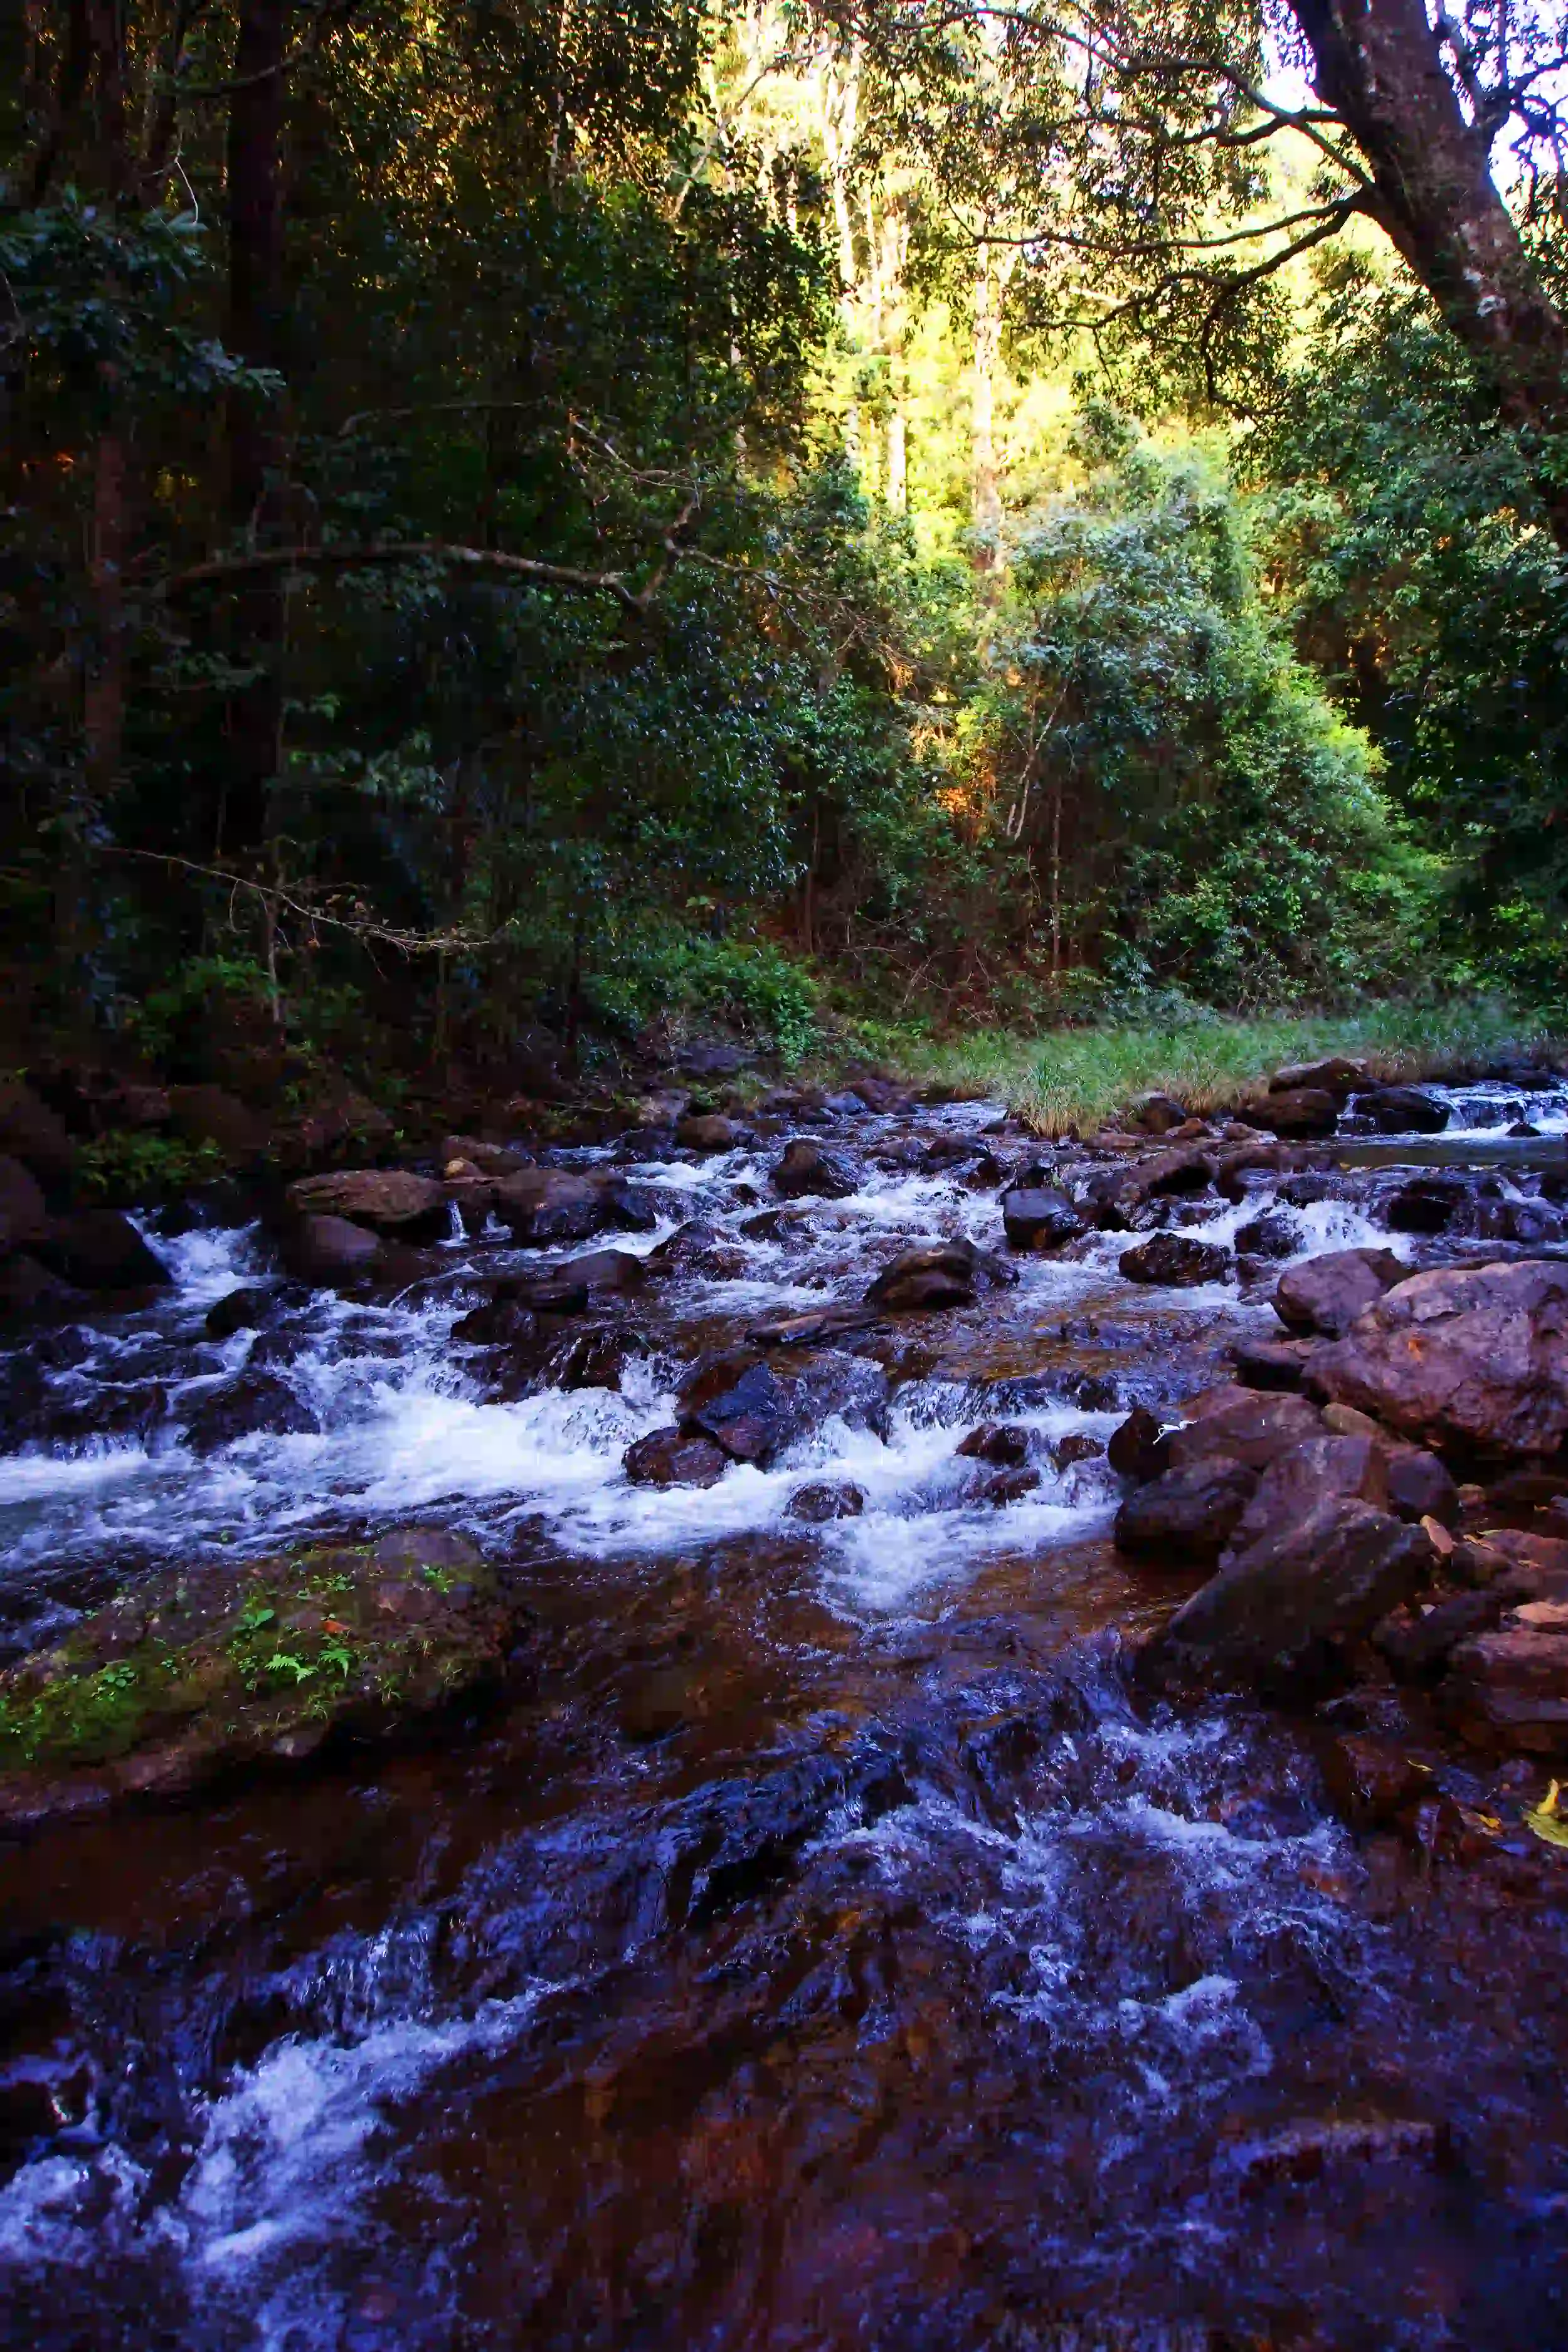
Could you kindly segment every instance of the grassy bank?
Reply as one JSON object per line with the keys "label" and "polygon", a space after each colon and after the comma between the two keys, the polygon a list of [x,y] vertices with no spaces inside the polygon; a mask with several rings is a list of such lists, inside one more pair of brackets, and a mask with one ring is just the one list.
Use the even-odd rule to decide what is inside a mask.
{"label": "grassy bank", "polygon": [[1205,1113],[1262,1089],[1271,1071],[1282,1065],[1342,1053],[1362,1061],[1387,1082],[1443,1077],[1477,1062],[1563,1051],[1564,1033],[1500,1001],[1479,1000],[1442,1007],[1374,1003],[1352,1017],[1203,1018],[1177,1024],[1060,1030],[1034,1034],[984,1031],[940,1039],[890,1036],[879,1042],[881,1057],[912,1079],[948,1084],[1004,1099],[1038,1133],[1092,1132],[1144,1091],[1167,1091],[1194,1112]]}

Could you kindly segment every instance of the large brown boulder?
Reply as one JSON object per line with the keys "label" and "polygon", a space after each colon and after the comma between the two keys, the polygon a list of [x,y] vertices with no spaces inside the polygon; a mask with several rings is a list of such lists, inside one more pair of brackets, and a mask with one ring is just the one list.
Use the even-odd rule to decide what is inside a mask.
{"label": "large brown boulder", "polygon": [[1032,1185],[1014,1188],[1003,1194],[1001,1205],[1005,1234],[1009,1246],[1020,1250],[1048,1251],[1081,1236],[1089,1228],[1069,1197],[1055,1188]]}
{"label": "large brown boulder", "polygon": [[1568,1265],[1522,1260],[1515,1264],[1433,1270],[1399,1283],[1363,1312],[1343,1338],[1315,1353],[1308,1377],[1316,1394],[1354,1406],[1415,1444],[1486,1458],[1551,1455],[1568,1439]]}
{"label": "large brown boulder", "polygon": [[1280,1320],[1292,1331],[1337,1337],[1347,1330],[1359,1315],[1409,1273],[1408,1266],[1390,1251],[1352,1249],[1321,1254],[1282,1274],[1273,1301]]}
{"label": "large brown boulder", "polygon": [[1226,1455],[1215,1454],[1168,1470],[1126,1499],[1118,1513],[1114,1530],[1116,1544],[1125,1551],[1140,1554],[1168,1554],[1179,1559],[1205,1561],[1216,1559],[1229,1541],[1257,1488],[1258,1472]]}
{"label": "large brown boulder", "polygon": [[365,1227],[337,1216],[307,1214],[293,1221],[280,1241],[280,1253],[289,1274],[313,1286],[329,1286],[367,1279],[381,1269],[386,1254],[383,1241]]}
{"label": "large brown boulder", "polygon": [[733,1121],[718,1114],[690,1114],[681,1119],[675,1129],[675,1140],[678,1146],[704,1155],[728,1152],[737,1148],[742,1140],[742,1132]]}
{"label": "large brown boulder", "polygon": [[285,1199],[296,1213],[342,1218],[375,1232],[410,1240],[434,1238],[445,1233],[449,1223],[449,1203],[442,1185],[405,1170],[338,1171],[305,1177],[289,1185]]}
{"label": "large brown boulder", "polygon": [[1423,1589],[1436,1562],[1427,1534],[1352,1496],[1331,1495],[1241,1551],[1232,1550],[1219,1572],[1185,1603],[1143,1655],[1143,1670],[1158,1682],[1192,1676],[1280,1696],[1307,1694],[1332,1677],[1350,1649],[1384,1616]]}
{"label": "large brown boulder", "polygon": [[1293,1090],[1270,1093],[1263,1101],[1248,1106],[1248,1120],[1282,1137],[1323,1138],[1332,1135],[1338,1124],[1340,1103],[1335,1094],[1324,1089],[1303,1087]]}
{"label": "large brown boulder", "polygon": [[1342,1056],[1330,1056],[1316,1062],[1281,1066],[1268,1080],[1270,1095],[1292,1094],[1304,1090],[1316,1090],[1342,1098],[1369,1085],[1369,1074],[1363,1065]]}
{"label": "large brown boulder", "polygon": [[[1321,1412],[1305,1398],[1298,1394],[1257,1392],[1237,1388],[1232,1392],[1215,1391],[1205,1400],[1202,1414],[1164,1433],[1158,1449],[1161,1469],[1178,1467],[1210,1456],[1227,1455],[1260,1471],[1289,1449],[1324,1433]],[[1182,1410],[1193,1412],[1191,1402]]]}
{"label": "large brown boulder", "polygon": [[889,1263],[867,1291],[868,1306],[891,1312],[939,1309],[973,1304],[978,1281],[1013,1283],[1017,1276],[1011,1267],[988,1256],[964,1239],[937,1244],[918,1246],[903,1251]]}
{"label": "large brown boulder", "polygon": [[80,1212],[51,1220],[47,1233],[35,1245],[36,1255],[54,1273],[71,1285],[86,1290],[131,1290],[168,1285],[169,1273],[128,1217],[116,1210],[100,1209]]}
{"label": "large brown boulder", "polygon": [[711,1440],[670,1427],[652,1432],[628,1447],[622,1460],[630,1482],[658,1486],[687,1486],[706,1488],[717,1484],[730,1465],[730,1459]]}
{"label": "large brown boulder", "polygon": [[589,1239],[618,1221],[609,1186],[603,1178],[566,1170],[534,1167],[500,1179],[495,1187],[495,1212],[519,1244],[535,1246]]}
{"label": "large brown boulder", "polygon": [[771,1173],[773,1188],[785,1198],[820,1197],[843,1199],[858,1191],[860,1177],[852,1161],[810,1139],[798,1139],[788,1145]]}

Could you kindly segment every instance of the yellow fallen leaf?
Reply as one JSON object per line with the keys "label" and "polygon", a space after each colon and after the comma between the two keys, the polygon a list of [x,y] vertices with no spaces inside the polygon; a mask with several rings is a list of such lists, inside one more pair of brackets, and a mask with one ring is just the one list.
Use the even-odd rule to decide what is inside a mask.
{"label": "yellow fallen leaf", "polygon": [[1522,1809],[1521,1818],[1525,1825],[1542,1842],[1568,1851],[1568,1818],[1559,1809],[1560,1783],[1553,1778],[1540,1807]]}

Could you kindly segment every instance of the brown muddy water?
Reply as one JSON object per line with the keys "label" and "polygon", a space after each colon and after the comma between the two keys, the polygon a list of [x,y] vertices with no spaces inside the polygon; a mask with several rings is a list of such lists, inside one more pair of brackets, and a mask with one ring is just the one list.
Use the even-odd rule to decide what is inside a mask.
{"label": "brown muddy water", "polygon": [[[775,1149],[638,1166],[658,1216],[638,1251],[697,1216],[718,1229],[707,1257],[647,1286],[626,1309],[649,1344],[616,1391],[536,1386],[498,1402],[493,1366],[449,1333],[514,1252],[502,1238],[455,1239],[395,1300],[285,1299],[268,1330],[208,1341],[205,1308],[264,1262],[255,1228],[150,1232],[178,1278],[171,1297],[105,1326],[45,1334],[9,1367],[15,1433],[0,1468],[0,1608],[12,1655],[153,1570],[310,1535],[439,1521],[468,1528],[504,1569],[521,1612],[507,1693],[446,1738],[0,1846],[0,2340],[16,2347],[280,2352],[1032,2352],[1032,2347],[1568,2347],[1568,1860],[1515,1837],[1466,1864],[1343,1829],[1323,1794],[1310,1719],[1137,1697],[1124,1654],[1197,1580],[1120,1559],[1108,1540],[1116,1482],[1089,1449],[1138,1401],[1167,1404],[1213,1379],[1228,1339],[1270,1328],[1266,1287],[1141,1292],[1114,1272],[1125,1235],[1097,1235],[1068,1259],[1021,1259],[1018,1287],[855,1341],[889,1370],[887,1418],[859,1430],[831,1415],[768,1471],[737,1466],[709,1490],[633,1487],[619,1467],[626,1444],[666,1422],[679,1369],[772,1308],[856,1297],[897,1246],[954,1233],[1001,1246],[982,1106],[813,1130],[862,1157],[861,1189],[758,1231]],[[323,1426],[193,1454],[182,1429],[261,1344]],[[1379,1167],[1290,1207],[1299,1254],[1384,1238]],[[1040,1486],[999,1508],[955,1443],[982,1418],[1026,1426]],[[818,1527],[789,1516],[795,1490],[853,1480],[862,1515]],[[1239,1205],[1174,1204],[1189,1231],[1226,1241],[1272,1189]],[[1458,1099],[1451,1165],[1507,1089]],[[1489,1170],[1499,1197],[1535,1199],[1540,1171]],[[1568,1097],[1526,1105],[1561,1133]]]}

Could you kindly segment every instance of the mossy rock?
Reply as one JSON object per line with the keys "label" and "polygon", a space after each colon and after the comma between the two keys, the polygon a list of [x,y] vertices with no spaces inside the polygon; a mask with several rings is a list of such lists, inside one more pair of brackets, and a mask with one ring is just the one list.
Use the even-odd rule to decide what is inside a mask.
{"label": "mossy rock", "polygon": [[208,1564],[155,1580],[78,1623],[61,1643],[0,1672],[0,1827],[21,1829],[135,1795],[178,1795],[241,1766],[298,1763],[333,1737],[381,1738],[500,1677],[511,1618],[483,1556],[464,1538],[437,1528],[396,1530],[372,1547],[319,1547],[255,1561]]}

